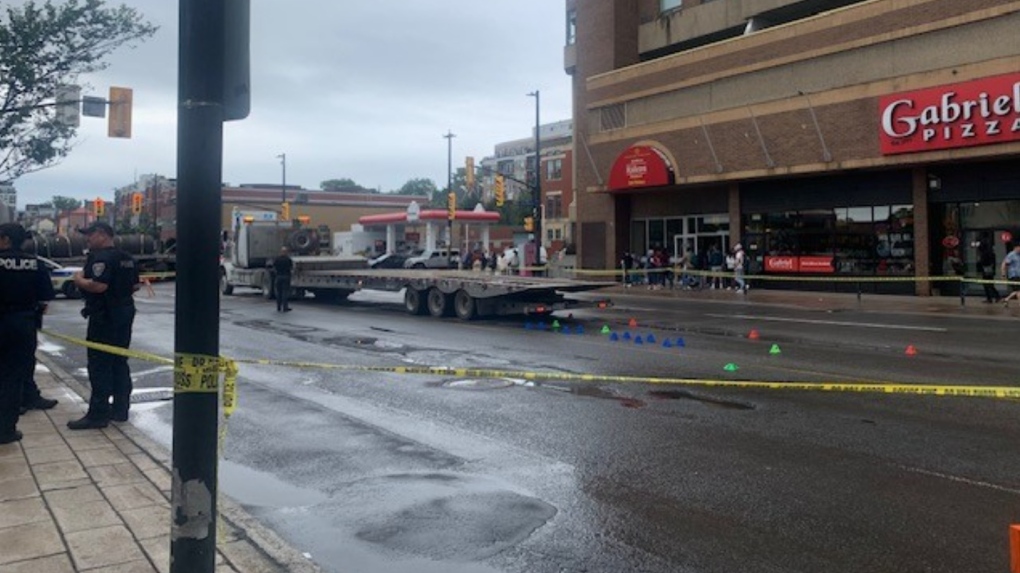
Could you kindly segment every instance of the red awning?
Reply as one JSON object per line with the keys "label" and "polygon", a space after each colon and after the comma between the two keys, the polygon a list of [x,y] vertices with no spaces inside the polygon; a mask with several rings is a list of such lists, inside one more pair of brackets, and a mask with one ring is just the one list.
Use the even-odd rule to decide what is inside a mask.
{"label": "red awning", "polygon": [[637,145],[629,148],[620,155],[613,164],[609,180],[609,190],[613,191],[649,187],[657,187],[671,185],[674,180],[673,169],[660,151],[650,146]]}
{"label": "red awning", "polygon": [[[402,212],[391,213],[361,216],[358,221],[361,225],[382,225],[407,222],[407,212]],[[484,222],[497,223],[500,218],[500,214],[496,212],[485,212],[465,211],[457,210],[454,221]],[[419,220],[446,220],[448,215],[447,211],[443,209],[420,210]]]}

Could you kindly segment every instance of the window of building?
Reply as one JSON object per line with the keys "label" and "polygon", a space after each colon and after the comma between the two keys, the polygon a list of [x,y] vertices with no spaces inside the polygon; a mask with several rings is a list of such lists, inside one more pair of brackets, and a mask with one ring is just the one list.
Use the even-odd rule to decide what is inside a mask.
{"label": "window of building", "polygon": [[547,167],[546,179],[551,181],[554,180],[558,180],[562,179],[562,159],[555,159],[551,160],[548,160],[546,165]]}
{"label": "window of building", "polygon": [[563,216],[562,196],[557,194],[558,195],[551,195],[546,197],[546,209],[545,216],[546,218],[555,219],[562,218]]}
{"label": "window of building", "polygon": [[682,8],[682,0],[660,0],[660,12],[664,12],[676,9]]}
{"label": "window of building", "polygon": [[572,9],[567,12],[566,25],[566,45],[574,45],[576,42],[576,20],[577,18],[576,9]]}

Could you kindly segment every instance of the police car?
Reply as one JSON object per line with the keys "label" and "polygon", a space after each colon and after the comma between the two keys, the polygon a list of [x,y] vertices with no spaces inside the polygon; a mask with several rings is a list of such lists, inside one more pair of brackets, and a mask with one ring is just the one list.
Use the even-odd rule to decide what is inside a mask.
{"label": "police car", "polygon": [[56,292],[61,294],[70,299],[75,299],[80,298],[81,294],[79,290],[75,285],[73,281],[73,275],[77,272],[83,269],[81,267],[73,266],[65,266],[41,256],[37,258],[47,267],[50,274],[53,287]]}

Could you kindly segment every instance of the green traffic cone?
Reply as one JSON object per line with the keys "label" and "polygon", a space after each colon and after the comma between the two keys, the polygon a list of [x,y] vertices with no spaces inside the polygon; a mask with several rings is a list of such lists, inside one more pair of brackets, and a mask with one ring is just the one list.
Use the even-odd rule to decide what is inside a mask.
{"label": "green traffic cone", "polygon": [[778,344],[773,344],[770,349],[769,354],[772,355],[778,355],[782,353]]}
{"label": "green traffic cone", "polygon": [[724,370],[726,371],[733,372],[738,370],[740,368],[734,363],[729,363],[724,366]]}
{"label": "green traffic cone", "polygon": [[601,334],[606,335],[610,334],[611,330],[608,325],[604,325],[601,329]]}

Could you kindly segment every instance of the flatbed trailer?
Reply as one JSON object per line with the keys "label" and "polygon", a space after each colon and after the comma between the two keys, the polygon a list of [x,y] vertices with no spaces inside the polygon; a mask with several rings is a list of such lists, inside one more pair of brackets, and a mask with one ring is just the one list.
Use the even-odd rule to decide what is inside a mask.
{"label": "flatbed trailer", "polygon": [[[333,301],[345,300],[350,294],[363,289],[395,292],[404,291],[404,307],[410,314],[419,315],[429,314],[436,317],[455,316],[465,321],[488,316],[526,314],[546,315],[555,311],[584,306],[609,305],[608,301],[585,302],[567,298],[567,294],[601,289],[609,285],[603,282],[510,275],[498,275],[474,271],[399,269],[369,269],[365,262],[331,257],[292,257],[295,263],[291,281],[292,295],[310,292],[318,299]],[[270,269],[241,269],[224,262],[221,268],[221,293],[229,296],[237,286],[259,288],[267,299],[275,296]]]}

